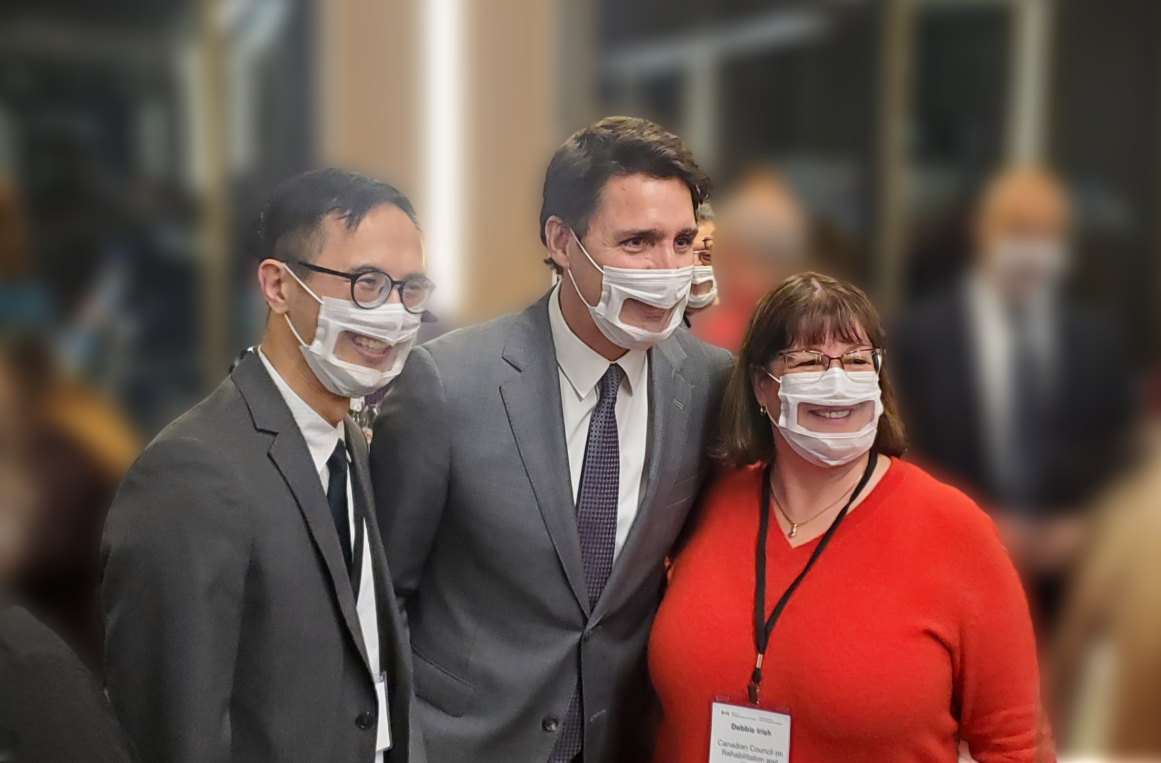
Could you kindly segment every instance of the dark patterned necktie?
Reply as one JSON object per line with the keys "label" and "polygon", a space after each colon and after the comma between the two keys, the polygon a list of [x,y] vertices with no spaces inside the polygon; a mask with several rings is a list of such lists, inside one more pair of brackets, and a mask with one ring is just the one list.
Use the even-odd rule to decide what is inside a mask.
{"label": "dark patterned necktie", "polygon": [[[620,384],[625,373],[619,365],[611,364],[600,381],[598,401],[590,419],[577,502],[577,523],[588,598],[591,607],[595,607],[612,571],[616,535],[620,466],[619,443],[615,406]],[[566,763],[573,760],[583,747],[583,725],[581,688],[578,675],[577,687],[549,763]]]}

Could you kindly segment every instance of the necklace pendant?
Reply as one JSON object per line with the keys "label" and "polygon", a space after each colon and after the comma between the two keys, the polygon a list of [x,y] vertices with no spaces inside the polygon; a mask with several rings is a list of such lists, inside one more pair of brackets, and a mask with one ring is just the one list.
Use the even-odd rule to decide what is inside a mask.
{"label": "necklace pendant", "polygon": [[794,538],[797,533],[797,524],[792,523],[791,529],[788,534],[788,538]]}

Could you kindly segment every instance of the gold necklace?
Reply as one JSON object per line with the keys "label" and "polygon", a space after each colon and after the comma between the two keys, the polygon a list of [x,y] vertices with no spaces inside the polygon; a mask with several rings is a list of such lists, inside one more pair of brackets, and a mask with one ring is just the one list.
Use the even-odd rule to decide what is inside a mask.
{"label": "gold necklace", "polygon": [[770,484],[771,492],[775,506],[785,519],[791,526],[790,530],[787,534],[787,538],[794,538],[799,527],[810,523],[838,505],[844,499],[848,497],[847,491],[840,495],[837,500],[809,518],[801,522],[794,522],[789,516],[786,511],[774,485],[774,477],[771,473]]}

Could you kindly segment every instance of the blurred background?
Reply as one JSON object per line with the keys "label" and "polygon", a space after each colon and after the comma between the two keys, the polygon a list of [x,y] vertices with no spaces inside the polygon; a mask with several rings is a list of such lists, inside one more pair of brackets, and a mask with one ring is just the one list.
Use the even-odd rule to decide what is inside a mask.
{"label": "blurred background", "polygon": [[276,183],[303,169],[338,165],[386,179],[412,197],[421,218],[442,327],[470,324],[527,305],[551,285],[536,229],[544,167],[561,140],[600,116],[616,113],[648,117],[683,137],[716,182],[713,255],[722,302],[694,320],[694,331],[726,347],[736,342],[755,299],[738,284],[767,286],[807,266],[851,279],[868,290],[893,330],[887,355],[918,462],[968,491],[993,513],[1027,587],[1042,648],[1046,698],[1063,751],[1076,755],[1161,754],[1161,438],[1161,30],[1161,4],[1153,0],[197,0],[3,0],[0,9],[0,553],[0,578],[99,672],[100,625],[95,602],[100,527],[114,488],[145,442],[222,380],[233,356],[259,339],[263,317],[246,251],[254,220]]}

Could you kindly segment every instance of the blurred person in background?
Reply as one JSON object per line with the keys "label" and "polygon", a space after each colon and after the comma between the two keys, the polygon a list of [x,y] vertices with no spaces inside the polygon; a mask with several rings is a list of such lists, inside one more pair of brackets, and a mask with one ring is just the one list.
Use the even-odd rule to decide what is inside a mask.
{"label": "blurred person in background", "polygon": [[24,609],[13,604],[12,577],[34,550],[30,543],[41,503],[35,480],[29,478],[30,464],[27,398],[20,372],[13,365],[8,346],[0,358],[0,760],[10,763],[74,763],[79,760],[100,763],[130,763],[129,746],[98,683],[70,649],[54,633]]}
{"label": "blurred person in background", "polygon": [[1059,728],[1062,749],[1074,755],[1141,756],[1161,759],[1161,555],[1157,552],[1161,544],[1161,398],[1153,400],[1144,433],[1142,458],[1094,502],[1095,528],[1067,602],[1055,654],[1054,717]]}
{"label": "blurred person in background", "polygon": [[690,317],[715,303],[717,299],[717,290],[712,263],[713,249],[713,239],[715,227],[713,210],[709,202],[705,202],[698,207],[696,216],[698,228],[694,248],[695,259],[693,281],[686,313],[686,323],[689,324]]}
{"label": "blurred person in background", "polygon": [[0,589],[6,606],[11,600],[10,584],[28,554],[28,543],[37,507],[40,502],[34,481],[29,478],[28,423],[26,391],[18,373],[12,363],[9,346],[6,342],[0,355]]}
{"label": "blurred person in background", "polygon": [[709,470],[709,447],[729,356],[679,330],[692,281],[697,233],[695,210],[709,192],[708,180],[680,138],[643,119],[613,117],[598,121],[565,140],[550,162],[543,187],[540,234],[560,281],[543,299],[524,311],[442,337],[418,348],[383,402],[375,427],[372,462],[385,544],[409,624],[415,660],[417,709],[430,759],[442,763],[562,763],[648,760],[653,747],[655,702],[644,667],[644,651],[665,576],[665,561]]}
{"label": "blurred person in background", "polygon": [[12,187],[0,181],[0,322],[6,334],[7,356],[23,392],[28,474],[41,496],[41,508],[33,518],[28,537],[29,550],[12,583],[13,595],[39,619],[54,630],[99,676],[103,636],[97,596],[100,574],[99,551],[101,530],[116,487],[141,448],[122,411],[89,384],[62,369],[54,333],[52,301],[31,270],[29,251],[32,243],[21,201]]}
{"label": "blurred person in background", "polygon": [[[878,314],[862,291],[832,278],[808,272],[789,278],[759,303],[734,366],[722,409],[720,458],[726,469],[709,488],[690,538],[673,562],[670,582],[651,634],[648,666],[664,712],[655,759],[656,763],[704,762],[707,749],[774,748],[762,758],[805,762],[956,760],[961,740],[980,763],[1051,760],[1051,738],[1040,705],[1034,636],[1020,582],[987,516],[964,495],[900,459],[907,443],[882,360],[885,338]],[[758,737],[753,727],[775,730]]]}
{"label": "blurred person in background", "polygon": [[28,474],[38,488],[42,504],[29,531],[29,552],[13,586],[23,605],[57,633],[95,674],[101,675],[103,631],[99,602],[101,532],[117,486],[141,450],[136,436],[118,407],[83,383],[60,370],[47,343],[37,335],[25,334],[11,342],[9,358],[23,388],[27,420]]}
{"label": "blurred person in background", "polygon": [[160,763],[200,763],[204,761],[394,763],[423,760],[421,741],[411,728],[412,684],[411,657],[373,511],[366,440],[348,413],[352,400],[376,392],[400,373],[433,287],[425,276],[421,233],[409,199],[385,183],[342,170],[320,170],[294,176],[277,187],[260,219],[254,250],[259,288],[269,310],[263,341],[239,363],[216,391],[160,434],[130,470],[110,511],[105,533],[103,601],[106,615],[106,677],[113,704],[144,760]]}
{"label": "blurred person in background", "polygon": [[705,342],[737,354],[746,325],[759,299],[789,275],[800,271],[805,265],[809,247],[809,220],[805,210],[790,189],[772,172],[760,171],[747,176],[719,207],[713,220],[712,241],[712,265],[717,294],[716,304],[693,317],[691,333]]}
{"label": "blurred person in background", "polygon": [[902,316],[894,332],[890,360],[915,457],[976,497],[993,513],[1005,543],[1024,578],[1041,635],[1047,636],[1058,613],[1064,576],[1084,537],[1083,509],[1120,463],[1131,412],[1129,385],[1130,358],[1120,347],[1117,334],[1101,318],[1073,306],[1063,289],[1072,254],[1074,231],[1072,207],[1060,179],[1040,168],[1013,168],[997,175],[983,194],[974,224],[975,257],[972,269],[950,292],[939,294]]}

